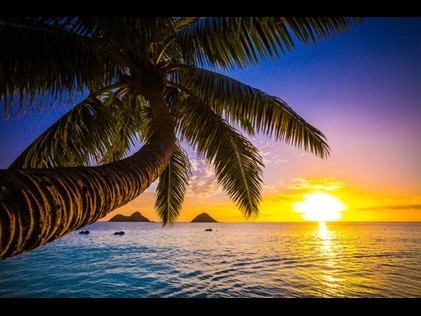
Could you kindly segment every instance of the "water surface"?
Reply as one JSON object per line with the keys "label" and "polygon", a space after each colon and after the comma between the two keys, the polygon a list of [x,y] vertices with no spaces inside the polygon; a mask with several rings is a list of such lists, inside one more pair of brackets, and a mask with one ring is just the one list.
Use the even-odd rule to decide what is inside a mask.
{"label": "water surface", "polygon": [[[179,223],[164,229],[160,223],[132,223],[98,222],[84,228],[91,232],[85,235],[74,232],[37,249],[0,262],[0,297],[7,298],[349,298],[421,298],[421,223]],[[125,235],[113,235],[115,231],[123,230]]]}

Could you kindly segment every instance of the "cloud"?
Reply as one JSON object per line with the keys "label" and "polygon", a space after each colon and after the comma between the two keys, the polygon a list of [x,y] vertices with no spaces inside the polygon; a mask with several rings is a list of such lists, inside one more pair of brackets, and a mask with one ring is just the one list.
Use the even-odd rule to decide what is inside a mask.
{"label": "cloud", "polygon": [[291,162],[283,158],[281,158],[281,156],[279,152],[279,148],[273,144],[265,140],[256,138],[253,138],[253,143],[258,149],[262,157],[264,165],[267,167],[268,166],[283,163],[291,163]]}
{"label": "cloud", "polygon": [[357,208],[357,210],[361,210],[366,211],[370,210],[373,211],[383,211],[387,209],[388,210],[421,210],[421,204],[404,204],[402,205],[384,205],[380,206],[364,207]]}
{"label": "cloud", "polygon": [[211,165],[207,164],[205,160],[202,159],[190,158],[193,173],[190,179],[188,188],[187,193],[199,198],[207,198],[211,196],[216,195],[222,192],[222,188],[219,184],[215,175],[214,169]]}
{"label": "cloud", "polygon": [[262,193],[265,194],[276,194],[280,192],[283,189],[284,185],[284,178],[281,178],[276,185],[272,185],[262,184]]}
{"label": "cloud", "polygon": [[323,190],[332,191],[340,189],[344,187],[345,183],[342,181],[331,178],[313,179],[300,178],[296,178],[291,180],[291,184],[287,186],[288,189],[295,190],[309,190],[307,189],[316,190]]}
{"label": "cloud", "polygon": [[[189,185],[186,193],[202,199],[217,195],[223,191],[217,180],[213,166],[209,165],[206,160],[200,157],[194,149],[187,145],[188,150],[187,150],[191,166],[192,174],[189,180]],[[253,141],[254,145],[258,148],[263,159],[265,166],[283,163],[290,163],[289,161],[282,158],[278,152],[279,150],[274,144],[258,138],[254,138]],[[274,193],[279,192],[279,187],[283,186],[282,179],[281,179],[278,187],[265,185],[262,186],[263,192],[268,193]]]}
{"label": "cloud", "polygon": [[263,196],[263,200],[266,202],[283,202],[281,201],[295,202],[297,199],[297,195],[295,194],[287,194],[280,193],[276,194],[264,194]]}

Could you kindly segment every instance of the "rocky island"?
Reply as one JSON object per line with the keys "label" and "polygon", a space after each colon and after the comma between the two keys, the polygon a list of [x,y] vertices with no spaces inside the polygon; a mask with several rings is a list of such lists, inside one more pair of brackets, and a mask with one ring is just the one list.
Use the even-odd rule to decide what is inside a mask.
{"label": "rocky island", "polygon": [[150,220],[145,217],[139,212],[135,212],[131,215],[129,216],[121,215],[123,214],[118,214],[113,217],[110,220],[109,218],[109,222],[150,222]]}
{"label": "rocky island", "polygon": [[205,212],[196,216],[191,222],[217,222],[217,221]]}

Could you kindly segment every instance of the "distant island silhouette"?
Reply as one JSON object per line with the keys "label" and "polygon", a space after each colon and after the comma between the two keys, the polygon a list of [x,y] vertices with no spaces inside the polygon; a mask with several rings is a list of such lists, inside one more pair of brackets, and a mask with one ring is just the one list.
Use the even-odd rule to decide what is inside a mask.
{"label": "distant island silhouette", "polygon": [[[109,219],[108,222],[151,222],[150,220],[137,211],[138,212],[135,212],[129,216],[118,214]],[[216,222],[214,223],[218,222],[208,214],[204,212],[195,217],[191,222]]]}
{"label": "distant island silhouette", "polygon": [[142,215],[140,212],[135,212],[129,216],[127,216],[120,214],[119,214],[116,215],[107,221],[111,222],[150,222],[150,220]]}
{"label": "distant island silhouette", "polygon": [[205,212],[196,216],[191,222],[217,222],[217,221]]}

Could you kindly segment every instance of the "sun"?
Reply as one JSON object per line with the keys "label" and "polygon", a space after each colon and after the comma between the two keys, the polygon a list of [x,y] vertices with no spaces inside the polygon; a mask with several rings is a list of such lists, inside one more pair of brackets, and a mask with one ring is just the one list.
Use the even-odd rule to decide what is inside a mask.
{"label": "sun", "polygon": [[303,219],[310,221],[325,222],[332,221],[336,221],[342,217],[342,211],[346,209],[346,207],[338,198],[333,195],[325,193],[318,192],[304,195],[304,201],[297,202],[293,204],[294,211],[299,213],[303,213]]}

